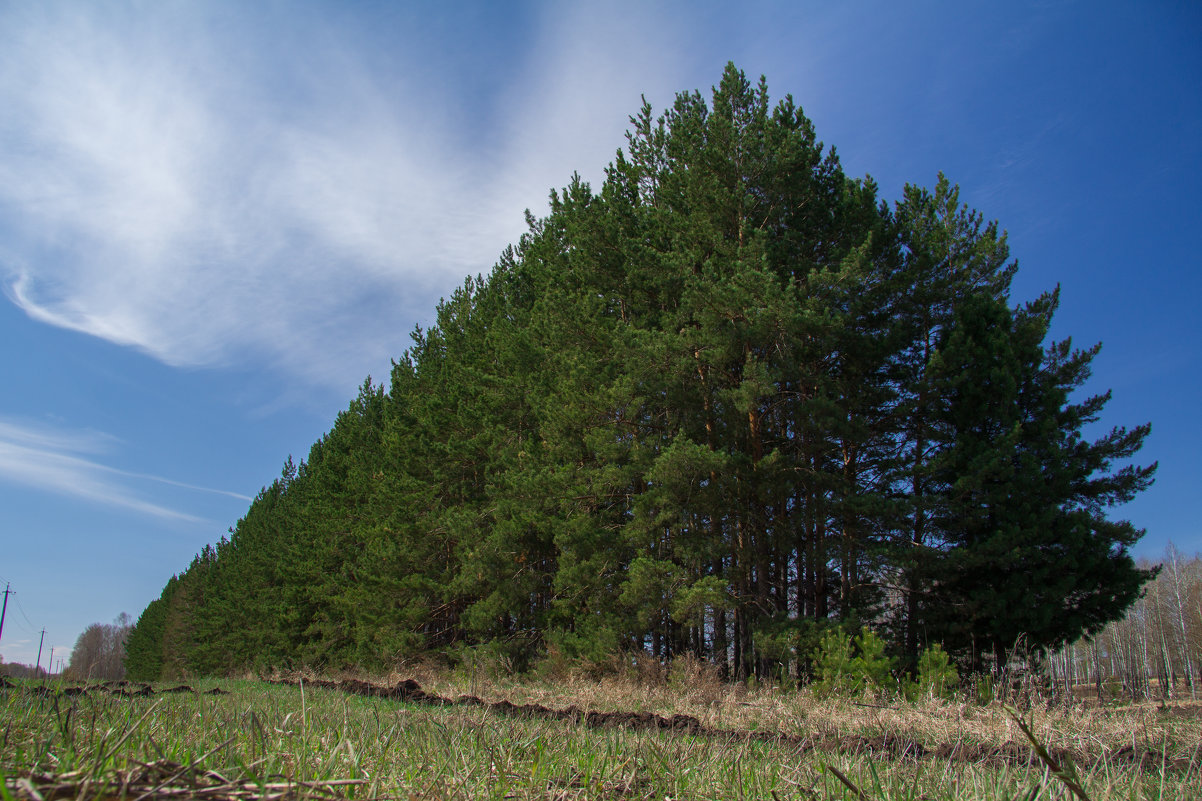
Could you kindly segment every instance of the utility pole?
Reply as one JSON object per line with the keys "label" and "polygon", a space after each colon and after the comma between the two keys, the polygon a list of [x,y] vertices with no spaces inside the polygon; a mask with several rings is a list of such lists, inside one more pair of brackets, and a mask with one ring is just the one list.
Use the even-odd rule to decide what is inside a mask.
{"label": "utility pole", "polygon": [[6,584],[6,588],[4,592],[3,606],[0,609],[0,635],[2,635],[3,625],[7,604],[7,599],[11,592],[10,588],[11,584]]}
{"label": "utility pole", "polygon": [[54,647],[52,646],[50,654],[49,667],[48,675],[53,675],[53,659]]}
{"label": "utility pole", "polygon": [[[45,629],[41,630],[41,637],[39,643],[39,649],[38,654],[37,661],[35,665],[35,676],[38,669],[40,669],[40,658],[44,641]],[[53,658],[51,654],[51,663]]]}

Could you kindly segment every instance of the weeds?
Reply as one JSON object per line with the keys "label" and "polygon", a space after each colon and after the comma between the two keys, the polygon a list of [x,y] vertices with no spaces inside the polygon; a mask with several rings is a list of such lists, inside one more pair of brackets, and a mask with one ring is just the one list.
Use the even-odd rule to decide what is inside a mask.
{"label": "weeds", "polygon": [[1066,755],[1059,759],[1052,756],[1044,745],[1013,707],[1005,706],[1005,711],[1018,726],[1023,734],[1031,744],[1040,760],[1051,770],[1053,776],[1058,780],[1082,801],[1090,801],[1089,797],[1083,787],[1072,759]]}

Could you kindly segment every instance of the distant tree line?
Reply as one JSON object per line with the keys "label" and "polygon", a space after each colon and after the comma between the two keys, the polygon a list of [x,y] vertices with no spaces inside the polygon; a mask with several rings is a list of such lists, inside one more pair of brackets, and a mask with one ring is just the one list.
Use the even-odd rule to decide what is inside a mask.
{"label": "distant tree line", "polygon": [[6,663],[0,658],[0,676],[5,676],[13,678],[45,678],[48,674],[47,669],[39,666],[33,666],[17,662]]}
{"label": "distant tree line", "polygon": [[73,649],[64,676],[74,680],[120,680],[125,678],[126,642],[133,627],[129,615],[123,613],[111,624],[93,623],[79,635]]}
{"label": "distant tree line", "polygon": [[575,176],[488,275],[466,280],[395,363],[387,388],[369,380],[309,454],[262,491],[227,537],[200,553],[143,612],[129,638],[127,665],[132,678],[224,673],[262,666],[386,667],[413,656],[484,646],[522,666],[547,653],[598,663],[623,652],[711,659],[727,677],[804,675],[824,629],[872,625],[907,666],[934,642],[970,669],[1001,663],[1017,640],[1041,649],[1061,646],[1120,617],[1152,575],[1128,555],[1143,531],[1106,515],[1150,484],[1154,468],[1130,465],[1148,432],[1146,424],[1085,440],[1082,428],[1098,420],[1110,393],[1079,397],[1097,349],[1046,341],[1058,292],[1015,307],[1008,297],[1014,271],[1004,232],[959,202],[958,190],[941,175],[933,190],[907,186],[900,202],[884,202],[871,178],[850,179],[791,98],[770,105],[767,89],[729,65],[709,103],[698,93],[682,94],[659,119],[645,103],[597,192]]}
{"label": "distant tree line", "polygon": [[1107,699],[1169,699],[1185,697],[1195,699],[1202,696],[1202,556],[1185,557],[1171,544],[1159,566],[1159,573],[1123,618],[1112,622],[1099,632],[1048,654],[1045,666],[1056,690],[1075,695],[1091,695]]}

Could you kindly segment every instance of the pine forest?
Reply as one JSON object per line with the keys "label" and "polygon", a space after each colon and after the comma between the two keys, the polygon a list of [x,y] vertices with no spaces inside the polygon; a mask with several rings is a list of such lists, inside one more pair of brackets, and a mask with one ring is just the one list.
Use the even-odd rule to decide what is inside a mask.
{"label": "pine forest", "polygon": [[1059,290],[1020,303],[1009,296],[1016,268],[1000,226],[961,203],[957,187],[941,174],[932,188],[908,185],[900,200],[883,200],[871,178],[850,178],[791,97],[772,103],[764,79],[755,84],[730,64],[710,97],[683,92],[661,116],[644,102],[598,188],[573,176],[487,274],[468,279],[437,307],[436,325],[415,331],[384,384],[369,379],[303,461],[291,460],[223,538],[170,580],[129,633],[126,664],[132,678],[149,679],[290,667],[387,669],[414,658],[459,658],[469,649],[487,649],[521,670],[549,657],[598,666],[637,654],[664,661],[686,655],[711,662],[728,679],[808,676],[810,656],[825,631],[872,629],[904,666],[936,642],[965,670],[1002,665],[1016,644],[1050,655],[1122,617],[1157,571],[1136,565],[1129,552],[1143,532],[1113,512],[1152,482],[1155,467],[1133,463],[1150,426],[1098,428],[1110,393],[1087,386],[1096,348],[1047,339]]}

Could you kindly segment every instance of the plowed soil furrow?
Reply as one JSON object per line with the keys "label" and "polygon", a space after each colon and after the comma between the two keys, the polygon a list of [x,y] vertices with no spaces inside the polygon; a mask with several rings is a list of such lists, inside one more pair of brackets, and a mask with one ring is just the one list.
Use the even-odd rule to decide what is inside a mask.
{"label": "plowed soil furrow", "polygon": [[[709,728],[693,716],[678,714],[668,717],[646,712],[586,711],[574,706],[557,709],[536,704],[515,704],[507,700],[487,702],[473,695],[462,695],[453,699],[426,692],[416,680],[408,679],[391,686],[384,686],[356,680],[305,680],[304,685],[364,696],[377,697],[433,706],[477,706],[503,716],[571,722],[594,729],[613,728],[663,731],[736,742],[768,742],[792,746],[801,752],[875,753],[898,759],[932,759],[995,766],[1025,766],[1039,764],[1039,759],[1029,746],[1009,741],[999,745],[977,744],[941,744],[933,748],[906,737],[818,734],[810,736],[777,732]],[[1198,745],[1191,757],[1169,757],[1158,751],[1128,747],[1106,753],[1052,747],[1047,749],[1052,758],[1062,764],[1068,759],[1081,767],[1090,767],[1103,762],[1132,766],[1147,770],[1183,771],[1202,761],[1202,745]],[[284,679],[276,683],[298,685],[300,679]]]}

